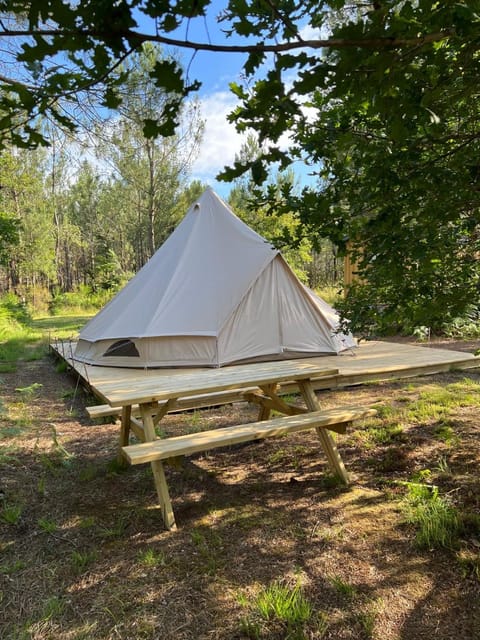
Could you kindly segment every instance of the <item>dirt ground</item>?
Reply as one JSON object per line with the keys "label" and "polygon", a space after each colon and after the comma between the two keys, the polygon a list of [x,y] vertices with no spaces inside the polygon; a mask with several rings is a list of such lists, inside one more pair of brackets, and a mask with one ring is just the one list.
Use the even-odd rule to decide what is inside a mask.
{"label": "dirt ground", "polygon": [[[182,466],[167,469],[179,531],[167,533],[162,527],[149,466],[121,470],[115,462],[119,426],[114,421],[95,425],[87,418],[84,407],[94,403],[72,376],[59,371],[53,358],[19,364],[16,372],[1,374],[0,443],[0,639],[113,639],[216,640],[251,638],[274,640],[363,640],[480,640],[480,517],[479,442],[480,369],[367,385],[319,395],[324,407],[346,404],[381,405],[379,417],[358,424],[336,442],[354,483],[348,488],[340,487],[328,470],[314,432],[229,448],[189,458]],[[439,548],[419,547],[416,527],[405,520],[405,496],[411,483],[432,486],[461,514],[463,526],[455,542]],[[168,416],[161,424],[165,433],[172,434],[255,420],[256,410],[237,404],[218,409]],[[261,616],[256,607],[259,596],[273,584],[299,589],[312,608],[301,624],[291,624],[274,614]],[[475,352],[480,343],[443,341],[428,346]]]}

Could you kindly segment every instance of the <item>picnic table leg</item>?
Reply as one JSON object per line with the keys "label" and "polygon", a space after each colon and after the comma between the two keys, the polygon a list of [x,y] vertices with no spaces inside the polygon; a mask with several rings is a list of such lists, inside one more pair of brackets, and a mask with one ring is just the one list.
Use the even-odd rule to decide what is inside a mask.
{"label": "picnic table leg", "polygon": [[[167,529],[172,530],[176,529],[176,524],[163,465],[161,461],[153,461],[151,464],[155,485],[164,522]],[[145,435],[145,442],[154,441],[156,438],[154,422],[151,412],[151,407],[149,404],[145,405],[140,404],[140,409]]]}
{"label": "picnic table leg", "polygon": [[[259,411],[257,420],[260,421],[269,420],[271,413],[271,408],[265,405],[261,405]],[[277,384],[271,384],[267,385],[262,385],[261,388],[268,397],[270,394],[274,394],[278,386]]]}
{"label": "picnic table leg", "polygon": [[[331,434],[326,429],[318,428],[316,430],[323,448],[326,454],[329,463],[332,470],[342,479],[345,484],[349,484],[349,476]],[[311,411],[320,411],[321,407],[310,380],[299,381],[299,387],[307,407]]]}
{"label": "picnic table leg", "polygon": [[123,465],[126,464],[125,458],[122,452],[122,447],[128,446],[129,442],[130,427],[131,415],[131,406],[130,405],[122,407],[121,424],[119,447],[117,458],[119,465]]}

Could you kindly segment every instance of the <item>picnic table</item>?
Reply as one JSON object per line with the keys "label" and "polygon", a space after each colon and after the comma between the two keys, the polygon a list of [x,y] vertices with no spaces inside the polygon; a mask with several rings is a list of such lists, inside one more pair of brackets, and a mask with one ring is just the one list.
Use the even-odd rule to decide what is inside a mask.
{"label": "picnic table", "polygon": [[[325,376],[336,376],[338,370],[300,360],[262,362],[212,369],[172,370],[171,374],[136,378],[125,383],[116,381],[106,382],[96,389],[110,406],[121,408],[121,422],[119,452],[132,464],[151,463],[155,485],[164,522],[168,529],[175,529],[176,524],[162,460],[228,445],[315,428],[332,471],[345,483],[349,483],[349,477],[330,431],[344,432],[347,424],[353,420],[375,414],[375,410],[362,407],[344,407],[322,411],[310,380]],[[257,422],[161,439],[157,438],[155,428],[166,414],[174,409],[181,399],[212,394],[233,389],[236,399],[257,404],[259,409]],[[284,382],[295,382],[305,403],[304,407],[289,403],[276,393]],[[128,444],[131,431],[135,434],[141,444]],[[272,410],[284,415],[270,419]]]}

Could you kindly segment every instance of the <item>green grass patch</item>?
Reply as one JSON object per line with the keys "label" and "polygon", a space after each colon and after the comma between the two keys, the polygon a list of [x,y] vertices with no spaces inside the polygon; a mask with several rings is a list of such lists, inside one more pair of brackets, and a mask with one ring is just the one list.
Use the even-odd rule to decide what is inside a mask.
{"label": "green grass patch", "polygon": [[20,560],[16,560],[10,563],[5,563],[0,565],[0,574],[7,575],[12,575],[24,569],[27,565],[24,561]]}
{"label": "green grass patch", "polygon": [[13,504],[5,503],[0,513],[0,521],[6,524],[11,525],[16,525],[20,520],[23,510],[22,506],[18,504]]}
{"label": "green grass patch", "polygon": [[404,428],[399,422],[387,423],[389,422],[377,426],[373,426],[364,431],[363,434],[364,438],[370,443],[376,445],[385,445],[397,441],[402,440],[404,436]]}
{"label": "green grass patch", "polygon": [[352,585],[344,580],[339,576],[331,576],[327,579],[334,588],[337,593],[344,597],[349,599],[353,599],[357,592],[356,588]]}
{"label": "green grass patch", "polygon": [[162,551],[157,551],[151,548],[147,549],[139,553],[139,562],[143,565],[147,567],[157,567],[166,565],[166,554]]}
{"label": "green grass patch", "polygon": [[98,554],[94,549],[89,551],[73,551],[70,558],[72,569],[75,574],[79,575],[83,573],[87,570],[89,566],[95,562]]}
{"label": "green grass patch", "polygon": [[224,564],[224,560],[221,554],[222,546],[222,537],[216,532],[209,528],[201,526],[194,528],[191,532],[191,540],[196,548],[196,552],[201,560],[199,567],[199,571],[207,575],[214,576]]}
{"label": "green grass patch", "polygon": [[456,545],[460,531],[460,519],[456,509],[447,498],[440,495],[437,487],[414,483],[410,483],[403,505],[407,523],[414,525],[416,532],[416,544],[421,548],[431,549],[436,548],[452,548]]}
{"label": "green grass patch", "polygon": [[77,310],[75,315],[71,313],[63,316],[44,316],[36,318],[32,318],[23,304],[13,294],[6,294],[0,298],[0,372],[12,372],[16,370],[16,363],[21,360],[26,361],[38,360],[45,356],[48,351],[48,343],[56,339],[63,340],[76,336],[81,328],[90,318],[97,308]]}
{"label": "green grass patch", "polygon": [[[311,637],[321,638],[325,634],[328,624],[325,614],[315,614],[313,606],[304,594],[298,581],[293,587],[280,579],[263,588],[252,600],[243,596],[239,598],[240,605],[249,610],[247,614],[241,618],[240,624],[241,630],[248,638],[257,639],[276,637],[281,637],[287,640],[305,640]],[[316,636],[311,636],[312,626],[316,627]]]}
{"label": "green grass patch", "polygon": [[52,619],[56,619],[62,616],[65,610],[66,603],[63,599],[57,596],[52,596],[43,603],[41,617],[43,621],[47,621]]}
{"label": "green grass patch", "polygon": [[[13,463],[18,461],[18,457],[14,454],[19,452],[19,449],[13,445],[9,445],[5,446],[0,446],[0,463],[9,464]],[[0,429],[0,438],[6,438],[10,436],[6,433],[6,429]]]}
{"label": "green grass patch", "polygon": [[448,421],[449,420],[445,420],[440,422],[435,428],[433,433],[435,438],[448,445],[453,446],[458,444],[460,440],[456,433],[454,429]]}
{"label": "green grass patch", "polygon": [[41,530],[45,532],[46,533],[54,533],[58,528],[57,524],[52,520],[44,517],[42,517],[38,519],[37,523]]}
{"label": "green grass patch", "polygon": [[89,314],[85,314],[81,309],[80,313],[76,314],[51,316],[41,316],[33,318],[30,324],[33,331],[44,333],[42,334],[49,333],[62,336],[66,338],[76,334],[90,319],[93,315]]}

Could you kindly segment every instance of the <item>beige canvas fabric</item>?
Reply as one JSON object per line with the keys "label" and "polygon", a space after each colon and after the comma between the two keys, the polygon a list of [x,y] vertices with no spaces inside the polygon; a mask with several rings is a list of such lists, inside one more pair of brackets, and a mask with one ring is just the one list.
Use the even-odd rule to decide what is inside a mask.
{"label": "beige canvas fabric", "polygon": [[89,364],[130,367],[219,366],[244,360],[289,357],[296,355],[332,354],[354,345],[353,337],[336,333],[338,318],[336,312],[298,280],[280,254],[272,245],[241,221],[211,189],[207,189],[191,208],[173,233],[139,272],[81,331],[74,358]]}

